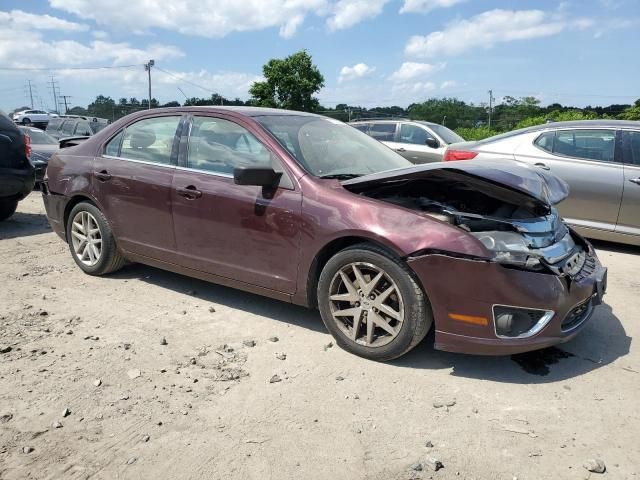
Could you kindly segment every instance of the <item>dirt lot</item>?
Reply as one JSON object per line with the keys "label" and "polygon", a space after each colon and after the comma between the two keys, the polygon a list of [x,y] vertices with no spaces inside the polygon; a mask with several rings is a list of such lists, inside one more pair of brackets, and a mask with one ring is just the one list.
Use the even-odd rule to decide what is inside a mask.
{"label": "dirt lot", "polygon": [[[561,347],[515,359],[475,357],[433,351],[431,337],[400,361],[382,365],[349,355],[333,345],[316,312],[135,264],[107,278],[94,278],[83,274],[75,265],[64,243],[49,230],[39,193],[22,202],[13,219],[0,225],[0,352],[0,374],[0,479],[50,478],[327,479],[522,479],[640,478],[640,350],[632,339],[640,334],[640,249],[598,243],[601,260],[610,268],[607,305],[599,307],[590,324],[577,339]],[[592,457],[605,461],[606,474],[589,473],[582,465]],[[437,458],[445,467],[434,473],[427,457]]]}

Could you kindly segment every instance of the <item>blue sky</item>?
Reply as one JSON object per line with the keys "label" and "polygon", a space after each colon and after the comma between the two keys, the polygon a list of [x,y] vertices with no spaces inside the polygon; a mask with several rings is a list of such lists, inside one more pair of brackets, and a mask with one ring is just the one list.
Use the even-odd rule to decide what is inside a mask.
{"label": "blue sky", "polygon": [[[575,105],[629,103],[640,97],[640,65],[637,48],[640,43],[640,0],[501,1],[459,0],[187,0],[173,2],[165,0],[74,0],[24,1],[4,0],[0,6],[0,109],[7,111],[26,104],[25,85],[31,79],[35,93],[35,107],[53,108],[53,100],[49,83],[53,74],[63,95],[71,95],[71,104],[85,106],[98,95],[145,98],[148,92],[143,63],[153,57],[153,95],[162,102],[185,99],[183,95],[208,97],[213,91],[228,97],[248,98],[248,85],[260,78],[262,65],[272,57],[283,57],[301,49],[307,49],[325,77],[325,87],[318,95],[323,105],[345,103],[370,107],[378,105],[406,105],[432,97],[454,96],[474,103],[486,102],[491,88],[499,103],[504,96],[534,95],[544,104],[555,102]],[[119,67],[100,70],[78,70],[94,66]],[[58,70],[17,70],[21,68],[50,68]]]}

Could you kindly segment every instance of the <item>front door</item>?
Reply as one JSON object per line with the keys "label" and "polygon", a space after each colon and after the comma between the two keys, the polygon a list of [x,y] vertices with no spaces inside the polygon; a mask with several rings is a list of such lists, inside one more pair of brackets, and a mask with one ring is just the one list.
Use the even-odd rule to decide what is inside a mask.
{"label": "front door", "polygon": [[172,115],[143,119],[124,128],[107,143],[103,154],[95,159],[92,186],[93,192],[110,223],[120,247],[128,251],[153,258],[170,261],[175,255],[175,244],[171,211],[171,187],[178,153],[176,133],[181,117]]}
{"label": "front door", "polygon": [[177,169],[173,179],[172,203],[176,242],[181,264],[187,267],[284,293],[294,293],[297,275],[301,216],[301,193],[284,170],[279,188],[270,195],[264,195],[261,187],[235,185],[232,172],[236,166],[271,165],[282,172],[282,166],[273,153],[250,132],[249,128],[222,117],[196,116],[192,121],[186,152],[180,152],[184,165]]}
{"label": "front door", "polygon": [[616,232],[640,236],[640,132],[634,131],[622,131],[622,137],[624,168],[624,179],[623,196]]}
{"label": "front door", "polygon": [[607,129],[570,129],[544,132],[531,143],[521,145],[516,150],[514,155],[516,159],[553,173],[568,183],[570,188],[569,197],[558,205],[559,212],[571,225],[606,231],[614,231],[618,216],[622,196],[623,174],[623,166],[616,151],[616,131]]}
{"label": "front door", "polygon": [[417,164],[442,161],[446,145],[442,144],[436,137],[423,126],[407,123],[401,123],[399,131],[398,143],[394,144],[394,148],[403,156],[410,161]]}

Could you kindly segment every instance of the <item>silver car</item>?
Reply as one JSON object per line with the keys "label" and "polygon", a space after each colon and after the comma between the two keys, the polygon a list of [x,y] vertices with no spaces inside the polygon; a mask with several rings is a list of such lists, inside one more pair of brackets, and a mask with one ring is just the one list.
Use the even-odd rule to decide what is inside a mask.
{"label": "silver car", "polygon": [[640,245],[640,121],[593,120],[589,121],[557,122],[518,130],[476,142],[467,142],[451,145],[445,154],[445,160],[477,160],[501,158],[520,161],[541,169],[553,172],[570,185],[570,195],[558,208],[566,221],[587,237]]}
{"label": "silver car", "polygon": [[447,146],[452,143],[465,141],[464,139],[448,128],[438,124],[420,121],[402,120],[374,120],[351,121],[351,125],[388,146],[413,163],[417,164],[442,161]]}

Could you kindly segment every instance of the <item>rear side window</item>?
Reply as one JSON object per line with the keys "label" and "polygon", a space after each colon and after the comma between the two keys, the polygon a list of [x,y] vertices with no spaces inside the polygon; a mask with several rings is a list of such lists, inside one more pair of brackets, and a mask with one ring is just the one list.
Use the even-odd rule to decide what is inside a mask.
{"label": "rear side window", "polygon": [[357,129],[365,133],[368,133],[369,128],[369,124],[364,123],[362,124],[353,124],[352,126]]}
{"label": "rear side window", "polygon": [[561,130],[556,132],[556,134],[552,153],[564,156],[592,160],[614,162],[615,142],[615,131],[611,130]]}
{"label": "rear side window", "polygon": [[75,130],[75,135],[82,136],[91,136],[92,132],[88,121],[84,120],[80,120],[77,124]]}
{"label": "rear side window", "polygon": [[373,123],[370,128],[369,135],[377,140],[382,141],[394,141],[395,134],[396,128],[396,123]]}
{"label": "rear side window", "polygon": [[541,135],[535,140],[534,144],[538,147],[550,153],[554,152],[553,151],[553,145],[555,136],[555,132],[554,131],[550,132],[546,132]]}
{"label": "rear side window", "polygon": [[169,116],[165,117],[158,117],[141,120],[129,126],[125,129],[119,156],[123,158],[138,160],[167,165],[171,163],[171,157],[176,131],[180,121],[181,116]]}
{"label": "rear side window", "polygon": [[53,118],[52,120],[51,118],[47,126],[46,131],[50,131],[57,130],[62,122],[63,121],[59,118]]}
{"label": "rear side window", "polygon": [[629,131],[627,132],[623,132],[624,158],[624,162],[628,164],[632,164],[640,166],[640,132],[635,132]]}
{"label": "rear side window", "polygon": [[61,133],[67,135],[72,135],[74,130],[75,122],[74,120],[68,120],[66,121],[65,121],[61,128]]}
{"label": "rear side window", "polygon": [[112,156],[116,157],[120,156],[120,149],[124,132],[122,129],[119,133],[108,142],[105,148],[105,155]]}

